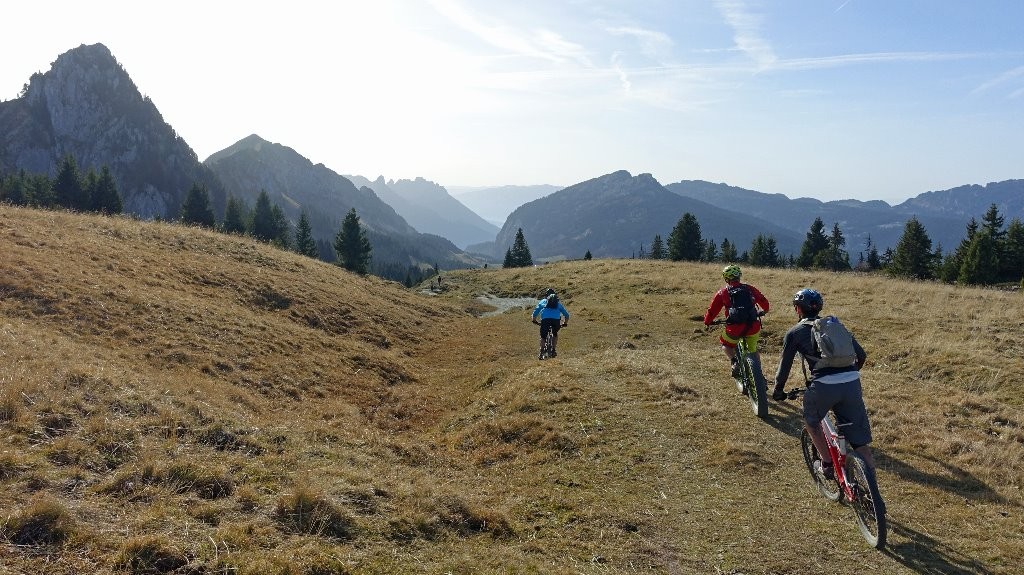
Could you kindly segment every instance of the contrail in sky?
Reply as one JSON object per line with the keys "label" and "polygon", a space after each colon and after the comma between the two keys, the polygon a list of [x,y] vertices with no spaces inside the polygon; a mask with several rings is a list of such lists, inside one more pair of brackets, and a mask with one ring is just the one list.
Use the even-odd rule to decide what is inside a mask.
{"label": "contrail in sky", "polygon": [[835,13],[836,13],[842,9],[853,0],[847,0],[841,4],[834,12]]}

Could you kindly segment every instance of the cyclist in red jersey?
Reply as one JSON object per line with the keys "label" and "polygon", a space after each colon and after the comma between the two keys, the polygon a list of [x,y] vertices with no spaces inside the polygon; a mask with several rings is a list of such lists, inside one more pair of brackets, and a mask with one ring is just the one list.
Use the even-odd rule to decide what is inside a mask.
{"label": "cyclist in red jersey", "polygon": [[720,337],[722,347],[731,364],[733,377],[738,377],[738,366],[736,362],[736,346],[740,339],[744,339],[752,361],[757,367],[755,374],[760,374],[760,359],[757,346],[761,324],[757,314],[757,306],[766,313],[770,307],[769,302],[755,286],[741,283],[741,271],[738,265],[731,264],[722,269],[722,276],[728,284],[716,292],[704,316],[703,320],[706,330],[723,309],[726,314],[726,326]]}

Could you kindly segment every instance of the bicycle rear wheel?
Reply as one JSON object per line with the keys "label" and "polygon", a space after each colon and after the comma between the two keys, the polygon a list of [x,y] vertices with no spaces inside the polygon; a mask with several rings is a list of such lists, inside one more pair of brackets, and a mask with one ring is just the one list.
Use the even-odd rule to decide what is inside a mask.
{"label": "bicycle rear wheel", "polygon": [[846,461],[846,477],[855,498],[850,503],[855,513],[859,529],[866,542],[872,547],[878,549],[884,548],[887,534],[887,528],[884,505],[877,487],[877,482],[873,473],[869,472],[866,462],[855,452],[848,455]]}
{"label": "bicycle rear wheel", "polygon": [[752,409],[755,415],[760,418],[765,418],[768,413],[768,407],[766,389],[766,382],[763,376],[759,377],[755,377],[755,370],[760,373],[760,365],[756,365],[745,353],[744,355],[743,376],[746,383],[748,397],[750,401]]}
{"label": "bicycle rear wheel", "polygon": [[826,498],[831,501],[835,502],[839,500],[841,495],[841,490],[837,480],[830,480],[825,478],[815,471],[814,462],[820,460],[820,456],[812,440],[806,427],[802,430],[801,439],[801,444],[806,466],[819,492]]}

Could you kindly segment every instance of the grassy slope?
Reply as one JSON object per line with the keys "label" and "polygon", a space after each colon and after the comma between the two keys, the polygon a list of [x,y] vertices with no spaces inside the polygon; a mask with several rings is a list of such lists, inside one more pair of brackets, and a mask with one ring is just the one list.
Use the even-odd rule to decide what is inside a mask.
{"label": "grassy slope", "polygon": [[[764,365],[774,368],[780,338],[793,319],[785,301],[799,286],[814,285],[826,293],[827,309],[843,317],[870,353],[864,379],[892,526],[889,553],[870,551],[858,537],[850,511],[815,495],[798,451],[799,415],[794,405],[773,406],[768,422],[758,422],[726,378],[724,357],[696,320],[718,283],[714,266],[634,261],[570,262],[523,270],[483,270],[445,274],[446,293],[434,299],[244,240],[169,225],[0,208],[0,532],[0,573],[74,573],[152,567],[154,571],[268,573],[390,572],[683,573],[1011,573],[1010,557],[1021,557],[1024,353],[1019,342],[1019,294],[901,282],[875,277],[750,269],[746,276],[778,305],[765,327]],[[535,330],[525,312],[475,319],[473,296],[486,292],[512,296],[536,294],[549,285],[558,288],[574,317],[554,361],[535,360]],[[52,543],[17,544],[33,534]]]}

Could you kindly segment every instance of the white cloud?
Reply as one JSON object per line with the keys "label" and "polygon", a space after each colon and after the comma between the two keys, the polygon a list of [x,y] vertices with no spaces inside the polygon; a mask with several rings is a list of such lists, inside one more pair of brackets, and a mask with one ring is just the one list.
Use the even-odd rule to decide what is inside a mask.
{"label": "white cloud", "polygon": [[[975,88],[971,93],[973,95],[984,93],[996,87],[1007,83],[1024,76],[1024,65],[1005,72],[997,77]],[[1009,97],[1014,98],[1019,97],[1024,90],[1024,87],[1011,93]]]}
{"label": "white cloud", "polygon": [[740,0],[716,0],[715,5],[733,30],[734,34],[733,38],[736,46],[757,64],[759,69],[771,69],[777,60],[774,50],[769,42],[762,37],[762,18],[748,10],[747,4]]}

